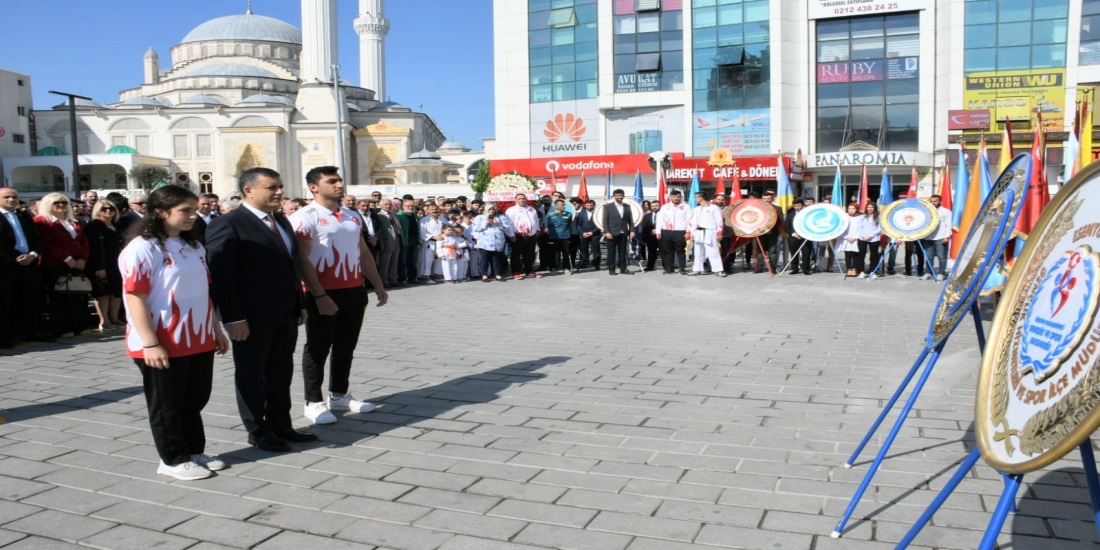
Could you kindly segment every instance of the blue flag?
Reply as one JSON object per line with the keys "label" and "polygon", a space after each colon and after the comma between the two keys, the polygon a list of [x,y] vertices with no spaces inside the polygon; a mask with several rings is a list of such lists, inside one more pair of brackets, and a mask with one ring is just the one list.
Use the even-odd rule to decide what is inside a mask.
{"label": "blue flag", "polygon": [[641,205],[644,199],[643,188],[643,184],[640,172],[636,172],[636,177],[633,200],[640,205]]}
{"label": "blue flag", "polygon": [[695,196],[700,190],[700,181],[698,177],[698,172],[696,171],[693,176],[690,188],[688,193],[685,198],[685,202],[692,208],[696,207]]}
{"label": "blue flag", "polygon": [[831,204],[840,206],[842,208],[846,208],[848,200],[844,195],[844,188],[842,182],[842,176],[839,164],[836,168],[832,189],[832,195]]}
{"label": "blue flag", "polygon": [[880,194],[878,202],[881,205],[888,205],[894,201],[892,190],[892,186],[889,174],[887,169],[884,165],[882,175],[882,179],[880,189]]}

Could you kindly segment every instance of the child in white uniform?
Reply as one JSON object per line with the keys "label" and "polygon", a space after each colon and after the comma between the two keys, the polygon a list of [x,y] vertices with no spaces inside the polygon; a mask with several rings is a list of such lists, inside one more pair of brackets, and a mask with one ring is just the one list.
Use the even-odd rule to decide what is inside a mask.
{"label": "child in white uniform", "polygon": [[452,284],[465,279],[468,263],[467,251],[468,245],[464,236],[461,226],[446,225],[443,230],[444,239],[438,242],[437,254],[441,260],[441,266],[446,284]]}

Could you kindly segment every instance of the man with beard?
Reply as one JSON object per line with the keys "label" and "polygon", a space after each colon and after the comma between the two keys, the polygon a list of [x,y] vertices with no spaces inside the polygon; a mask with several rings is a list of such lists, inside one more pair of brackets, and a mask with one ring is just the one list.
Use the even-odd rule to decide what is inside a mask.
{"label": "man with beard", "polygon": [[686,266],[686,244],[685,235],[689,220],[691,211],[682,200],[682,193],[678,190],[671,190],[670,195],[670,202],[661,207],[656,222],[656,238],[660,241],[663,255],[662,260],[664,274],[673,274],[674,265],[678,265],[680,274],[684,275],[688,273]]}
{"label": "man with beard", "polygon": [[[364,275],[375,290],[379,307],[385,305],[388,297],[377,271],[373,255],[362,238],[362,217],[355,211],[341,205],[344,189],[343,181],[334,165],[312,168],[306,175],[306,182],[315,200],[295,213],[289,218],[299,242],[297,257],[303,281],[308,291],[304,299],[308,313],[302,368],[305,390],[304,416],[316,424],[331,424],[337,421],[331,410],[367,413],[375,409],[373,404],[355,399],[349,392],[349,379],[353,355],[361,330],[368,297],[363,281]],[[327,399],[322,392],[326,361],[331,351],[330,377]]]}

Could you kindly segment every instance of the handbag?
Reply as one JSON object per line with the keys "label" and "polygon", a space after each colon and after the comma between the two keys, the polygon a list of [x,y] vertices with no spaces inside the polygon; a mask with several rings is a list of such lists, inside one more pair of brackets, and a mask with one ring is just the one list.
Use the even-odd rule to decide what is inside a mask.
{"label": "handbag", "polygon": [[61,294],[77,295],[82,294],[90,294],[92,291],[92,282],[87,276],[71,273],[69,274],[60,276],[55,283],[54,288],[54,292]]}

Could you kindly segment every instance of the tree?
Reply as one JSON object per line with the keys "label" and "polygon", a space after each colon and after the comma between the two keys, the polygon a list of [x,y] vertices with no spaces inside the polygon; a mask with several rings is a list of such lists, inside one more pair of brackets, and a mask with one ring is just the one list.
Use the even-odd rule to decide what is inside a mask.
{"label": "tree", "polygon": [[477,172],[471,185],[471,189],[478,194],[484,193],[488,188],[491,180],[488,162],[483,161],[479,167]]}
{"label": "tree", "polygon": [[170,174],[168,170],[161,166],[146,164],[140,164],[133,167],[129,173],[129,177],[133,179],[142,190],[148,191],[152,189],[160,183],[169,181]]}

